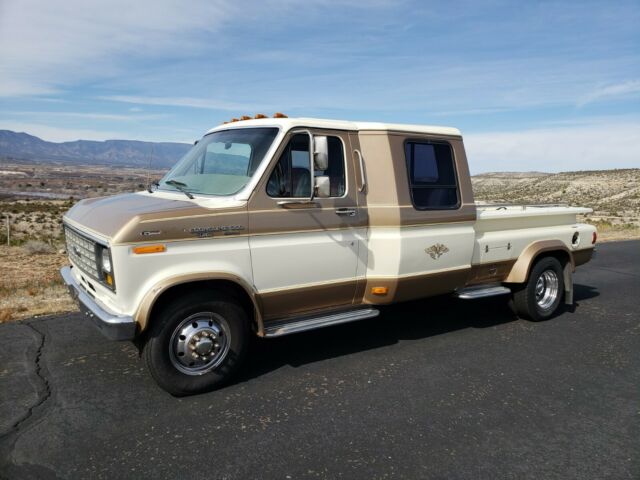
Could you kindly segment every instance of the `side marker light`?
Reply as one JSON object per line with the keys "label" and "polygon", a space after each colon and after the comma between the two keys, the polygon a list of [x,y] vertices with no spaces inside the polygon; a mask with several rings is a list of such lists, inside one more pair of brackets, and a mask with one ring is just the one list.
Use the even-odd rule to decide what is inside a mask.
{"label": "side marker light", "polygon": [[146,245],[133,248],[133,254],[161,253],[166,251],[166,246],[162,244],[158,244],[156,245]]}
{"label": "side marker light", "polygon": [[371,293],[374,295],[376,295],[383,296],[388,294],[388,287],[372,287],[371,289]]}

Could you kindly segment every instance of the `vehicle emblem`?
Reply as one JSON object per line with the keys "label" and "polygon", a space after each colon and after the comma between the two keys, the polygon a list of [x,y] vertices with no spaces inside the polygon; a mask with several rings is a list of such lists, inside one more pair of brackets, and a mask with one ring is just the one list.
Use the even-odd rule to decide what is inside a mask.
{"label": "vehicle emblem", "polygon": [[151,231],[143,231],[141,232],[141,236],[153,236],[160,235],[162,232],[159,230],[155,230]]}
{"label": "vehicle emblem", "polygon": [[448,247],[446,245],[439,243],[437,243],[425,249],[425,252],[430,255],[431,258],[435,260],[439,259],[441,256],[449,251]]}
{"label": "vehicle emblem", "polygon": [[220,225],[222,226],[206,227],[195,227],[187,229],[183,229],[185,233],[190,233],[200,238],[213,236],[214,233],[222,232],[225,235],[229,235],[234,233],[245,229],[245,227],[240,225]]}
{"label": "vehicle emblem", "polygon": [[81,257],[82,257],[82,254],[80,250],[77,246],[73,246],[73,250],[76,256]]}

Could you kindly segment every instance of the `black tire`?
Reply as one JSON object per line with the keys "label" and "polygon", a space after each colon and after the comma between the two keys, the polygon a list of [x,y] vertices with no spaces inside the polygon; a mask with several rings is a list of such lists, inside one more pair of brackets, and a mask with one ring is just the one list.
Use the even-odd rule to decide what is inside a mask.
{"label": "black tire", "polygon": [[[240,366],[246,355],[250,328],[247,312],[234,297],[213,291],[196,291],[169,302],[152,322],[143,347],[143,356],[148,369],[160,387],[174,396],[185,396],[213,390],[221,386],[232,378]],[[189,352],[197,356],[196,350],[188,350],[193,346],[191,342],[198,344],[203,337],[212,351],[197,359],[202,365],[195,367],[184,364],[189,358]],[[213,347],[223,343],[224,338],[224,347],[216,351]],[[182,334],[188,328],[192,329],[187,338]],[[187,319],[197,319],[190,324]],[[182,348],[178,347],[179,340]],[[190,326],[197,325],[197,329]],[[200,372],[194,369],[201,368]]]}
{"label": "black tire", "polygon": [[[517,287],[513,287],[512,306],[518,316],[534,321],[542,321],[550,318],[556,313],[564,294],[563,266],[555,257],[542,257],[532,268],[526,284]],[[544,289],[542,294],[540,293],[541,283]]]}

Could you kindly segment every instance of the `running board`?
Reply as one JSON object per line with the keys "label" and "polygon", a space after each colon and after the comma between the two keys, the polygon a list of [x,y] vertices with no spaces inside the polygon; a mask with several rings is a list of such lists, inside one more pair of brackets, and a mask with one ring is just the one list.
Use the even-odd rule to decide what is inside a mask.
{"label": "running board", "polygon": [[496,296],[511,293],[510,289],[503,286],[495,285],[491,286],[470,287],[456,291],[455,295],[460,299],[471,300],[481,298]]}
{"label": "running board", "polygon": [[313,317],[308,317],[285,321],[279,321],[265,327],[264,337],[276,337],[327,327],[375,317],[379,315],[379,310],[372,308],[365,308],[356,310]]}

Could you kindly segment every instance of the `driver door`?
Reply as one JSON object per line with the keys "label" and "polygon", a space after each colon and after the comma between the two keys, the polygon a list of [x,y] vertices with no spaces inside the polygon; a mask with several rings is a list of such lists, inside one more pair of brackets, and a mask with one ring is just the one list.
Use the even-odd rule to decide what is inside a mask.
{"label": "driver door", "polygon": [[[360,255],[365,255],[366,215],[361,215],[358,209],[353,167],[348,154],[351,150],[348,133],[344,132],[327,131],[291,132],[283,142],[265,176],[258,185],[249,202],[249,221],[250,243],[254,281],[263,309],[263,317],[268,320],[334,307],[343,307],[353,304],[357,280],[356,273]],[[309,135],[326,137],[326,161],[314,162],[313,177],[310,172],[310,145],[314,144]],[[311,190],[318,182],[323,185],[311,201]]]}

